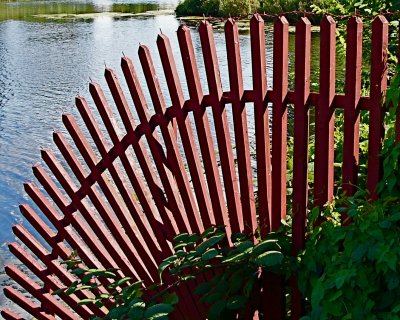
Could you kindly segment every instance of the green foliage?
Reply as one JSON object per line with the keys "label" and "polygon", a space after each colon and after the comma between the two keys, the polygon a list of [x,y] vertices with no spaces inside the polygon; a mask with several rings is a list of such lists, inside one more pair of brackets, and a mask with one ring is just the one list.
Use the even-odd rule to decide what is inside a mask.
{"label": "green foliage", "polygon": [[197,286],[195,293],[201,296],[200,301],[210,305],[208,319],[232,319],[243,318],[244,306],[248,305],[250,300],[261,287],[266,271],[281,274],[289,274],[288,270],[291,268],[288,256],[290,249],[290,238],[285,226],[275,233],[271,233],[267,238],[254,244],[254,238],[241,234],[233,234],[231,238],[231,245],[228,244],[224,228],[211,227],[205,231],[198,237],[194,235],[182,234],[175,236],[174,255],[166,259],[160,266],[160,273],[168,271],[172,277],[176,277],[178,283],[212,271],[214,275],[207,281]]}
{"label": "green foliage", "polygon": [[175,10],[177,16],[188,16],[195,15],[199,16],[203,15],[210,16],[220,16],[219,5],[221,0],[184,0],[183,2],[179,3]]}
{"label": "green foliage", "polygon": [[299,286],[308,304],[307,315],[302,319],[400,319],[400,249],[398,245],[400,238],[400,173],[399,169],[400,147],[395,141],[395,124],[396,110],[399,100],[400,69],[397,69],[396,75],[392,80],[387,95],[387,104],[392,106],[386,114],[386,137],[382,153],[383,163],[383,178],[378,186],[379,198],[373,202],[369,201],[369,194],[361,189],[352,197],[339,197],[322,211],[316,208],[309,214],[308,235],[304,251],[297,257]]}
{"label": "green foliage", "polygon": [[[68,260],[64,262],[71,273],[78,277],[70,286],[53,292],[54,296],[63,294],[70,295],[82,290],[89,292],[90,298],[80,300],[79,304],[83,305],[94,304],[97,308],[108,307],[108,314],[102,319],[106,320],[111,319],[155,320],[168,319],[168,315],[174,310],[174,305],[178,303],[178,298],[175,293],[169,293],[167,288],[163,288],[160,284],[156,284],[150,287],[145,288],[142,281],[135,282],[129,277],[120,278],[118,269],[91,269],[84,267],[76,252],[74,252]],[[143,292],[158,289],[161,291],[154,295],[149,299],[143,299]],[[101,319],[96,316],[91,319]],[[108,282],[104,281],[106,279],[110,280]]]}
{"label": "green foliage", "polygon": [[220,4],[219,9],[222,16],[242,16],[250,14],[257,12],[259,5],[260,5],[258,0],[220,0]]}
{"label": "green foliage", "polygon": [[[400,238],[400,203],[399,198],[389,197],[381,198],[375,202],[367,202],[367,193],[360,191],[353,197],[338,199],[321,213],[323,222],[314,226],[316,220],[310,220],[308,237],[305,249],[299,257],[299,287],[309,302],[308,319],[396,319],[400,316],[400,289],[399,285],[400,276],[398,272],[400,265],[400,249],[398,245]],[[319,210],[315,209],[311,216],[315,217],[319,216]],[[342,220],[342,214],[348,215],[347,219]]]}

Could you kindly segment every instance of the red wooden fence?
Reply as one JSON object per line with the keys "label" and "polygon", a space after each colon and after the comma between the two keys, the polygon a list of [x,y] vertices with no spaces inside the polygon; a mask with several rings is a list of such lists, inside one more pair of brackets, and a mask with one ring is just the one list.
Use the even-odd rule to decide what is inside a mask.
{"label": "red wooden fence", "polygon": [[[90,90],[96,109],[92,109],[83,97],[76,97],[76,104],[90,136],[86,135],[71,115],[63,115],[63,121],[70,135],[68,139],[60,132],[54,132],[54,140],[66,166],[49,149],[41,152],[48,171],[39,164],[32,169],[41,187],[28,182],[24,188],[42,214],[40,216],[28,203],[20,206],[21,212],[42,239],[38,239],[22,225],[12,227],[23,246],[16,242],[9,245],[10,250],[25,266],[24,271],[13,265],[6,267],[6,273],[31,295],[31,299],[12,286],[5,288],[4,294],[36,319],[86,319],[93,315],[102,316],[106,311],[93,305],[81,306],[77,302],[92,295],[84,290],[58,300],[50,293],[61,287],[69,286],[75,279],[61,263],[76,249],[86,265],[93,268],[119,267],[121,275],[143,280],[147,286],[158,279],[157,265],[171,253],[169,242],[175,234],[183,232],[201,232],[212,224],[225,225],[228,234],[239,231],[253,232],[260,224],[263,236],[279,227],[287,212],[287,172],[288,105],[294,105],[294,145],[293,192],[290,205],[293,216],[293,254],[297,253],[304,245],[306,220],[309,202],[309,185],[313,184],[314,205],[320,206],[332,199],[335,186],[341,183],[334,180],[334,125],[336,109],[344,109],[344,144],[341,186],[348,195],[354,193],[358,170],[360,109],[368,110],[370,122],[367,185],[373,198],[381,172],[379,156],[383,135],[383,100],[385,92],[388,37],[388,23],[383,16],[376,17],[372,25],[371,89],[369,97],[361,97],[362,23],[358,17],[349,18],[347,32],[345,94],[335,94],[336,24],[332,17],[327,16],[321,21],[320,38],[320,69],[319,92],[310,92],[311,25],[307,18],[302,18],[296,23],[295,44],[295,70],[294,91],[288,90],[288,66],[289,24],[283,16],[275,20],[274,30],[272,91],[267,89],[266,62],[273,58],[266,55],[264,20],[255,14],[250,22],[253,88],[246,90],[243,83],[238,27],[233,19],[226,21],[225,30],[230,91],[223,92],[212,28],[206,20],[201,23],[199,29],[209,93],[204,94],[200,79],[189,28],[181,25],[177,34],[190,98],[186,102],[168,38],[160,33],[157,43],[172,104],[169,108],[164,99],[149,50],[142,44],[139,49],[139,57],[155,113],[150,111],[133,64],[129,58],[123,57],[121,62],[123,73],[139,119],[135,118],[113,70],[106,69],[105,74],[118,114],[114,114],[101,88],[94,82],[90,83]],[[263,298],[264,319],[283,319],[285,310],[283,292],[279,276],[267,275]],[[193,292],[193,283],[179,287],[180,302],[173,318],[180,319],[204,319],[205,310]],[[315,110],[315,142],[314,181],[308,179],[309,159],[310,110]],[[291,318],[298,319],[302,311],[301,296],[293,285]],[[250,139],[255,139],[256,153],[256,171],[252,167]],[[5,319],[23,319],[7,308],[1,312]],[[254,119],[248,119],[246,103],[254,105]],[[248,122],[255,123],[255,137],[248,137]],[[267,109],[272,102],[272,123]],[[229,120],[231,116],[234,130],[230,132]],[[212,119],[208,119],[207,108],[211,109]]]}

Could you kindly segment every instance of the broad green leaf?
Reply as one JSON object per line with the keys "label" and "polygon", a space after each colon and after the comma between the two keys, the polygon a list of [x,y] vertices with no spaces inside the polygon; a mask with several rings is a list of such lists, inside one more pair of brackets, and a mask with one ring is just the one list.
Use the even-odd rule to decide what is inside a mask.
{"label": "broad green leaf", "polygon": [[274,239],[267,239],[269,240],[265,240],[257,244],[254,248],[252,252],[253,255],[259,255],[262,253],[267,251],[268,250],[279,250],[280,248],[279,243],[278,245],[278,240]]}
{"label": "broad green leaf", "polygon": [[116,288],[124,284],[132,279],[131,277],[126,277],[122,278],[107,286],[110,288]]}
{"label": "broad green leaf", "polygon": [[81,268],[77,268],[72,270],[71,269],[71,273],[75,275],[79,275],[84,273],[88,270],[86,269]]}
{"label": "broad green leaf", "polygon": [[268,251],[264,253],[263,253],[255,258],[254,261],[257,264],[264,267],[272,267],[277,265],[281,263],[284,257],[282,253],[278,251]]}
{"label": "broad green leaf", "polygon": [[94,302],[96,300],[94,299],[83,299],[79,301],[78,304],[81,305],[86,305]]}
{"label": "broad green leaf", "polygon": [[222,234],[218,234],[206,240],[197,246],[195,250],[197,256],[201,256],[207,249],[217,244],[226,237],[226,234],[224,233],[220,233]]}
{"label": "broad green leaf", "polygon": [[107,318],[112,319],[120,319],[124,317],[125,317],[129,310],[129,307],[125,305],[121,305],[114,308],[111,308],[110,312],[107,314]]}
{"label": "broad green leaf", "polygon": [[147,308],[145,312],[144,313],[144,317],[150,320],[151,319],[155,319],[166,316],[174,310],[174,309],[171,305],[163,303],[159,304],[156,304]]}
{"label": "broad green leaf", "polygon": [[189,234],[187,233],[182,233],[178,235],[173,238],[174,242],[177,243],[182,242],[186,242],[189,238]]}
{"label": "broad green leaf", "polygon": [[202,255],[201,259],[206,261],[214,258],[219,254],[218,250],[214,248],[213,248],[209,250],[208,250]]}

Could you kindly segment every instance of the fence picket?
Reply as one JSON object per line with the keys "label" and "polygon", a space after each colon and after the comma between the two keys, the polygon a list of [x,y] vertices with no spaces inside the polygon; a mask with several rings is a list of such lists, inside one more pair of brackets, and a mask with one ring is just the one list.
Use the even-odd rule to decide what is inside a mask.
{"label": "fence picket", "polygon": [[210,126],[205,107],[202,106],[203,94],[192,42],[190,34],[190,30],[186,25],[181,25],[178,29],[177,34],[184,68],[190,97],[190,109],[193,110],[193,114],[200,148],[209,190],[209,197],[211,198],[213,215],[214,215],[215,224],[229,226],[229,219],[226,211],[221,182],[215,155]]}
{"label": "fence picket", "polygon": [[240,193],[242,208],[242,212],[237,211],[238,218],[244,220],[238,222],[242,229],[245,233],[250,234],[254,233],[257,227],[255,199],[254,192],[250,154],[250,145],[248,135],[247,118],[245,104],[242,99],[244,91],[240,51],[240,45],[238,27],[236,23],[233,19],[228,19],[225,25],[225,31],[228,65],[230,88],[230,95],[232,106],[233,119],[235,138],[236,153],[239,177]]}
{"label": "fence picket", "polygon": [[[265,41],[264,20],[260,15],[256,14],[250,19],[250,28],[252,63],[253,91],[254,99],[254,115],[256,147],[258,194],[257,198],[258,204],[258,216],[261,232],[264,237],[270,229],[271,199],[271,167],[270,140],[268,106],[266,99],[267,91],[266,57],[265,50]],[[253,231],[257,226],[256,216],[251,215],[251,227]]]}
{"label": "fence picket", "polygon": [[356,17],[351,17],[348,22],[347,27],[346,66],[346,71],[345,94],[347,101],[347,105],[344,111],[344,133],[343,150],[342,179],[342,185],[343,191],[346,195],[350,196],[355,193],[358,173],[359,155],[359,133],[360,111],[357,107],[360,99],[361,91],[362,54],[362,36],[363,24],[360,18]]}
{"label": "fence picket", "polygon": [[[307,103],[310,91],[310,62],[311,40],[311,24],[307,18],[303,17],[296,23],[295,54],[295,91],[294,114],[294,131],[293,174],[293,194],[292,199],[293,231],[293,254],[297,254],[304,244],[305,238],[305,230],[308,202],[308,150],[309,128],[309,107]],[[292,315],[293,319],[299,319],[302,312],[301,296],[297,287],[296,281],[293,280],[292,305]]]}
{"label": "fence picket", "polygon": [[288,54],[289,34],[288,30],[289,24],[285,17],[276,18],[274,25],[273,67],[273,94],[272,98],[273,102],[272,111],[273,112],[272,127],[273,136],[272,143],[272,207],[270,216],[271,230],[276,230],[281,225],[281,219],[286,219],[286,197],[287,191],[286,180],[287,138],[287,107],[286,100],[288,92]]}
{"label": "fence picket", "polygon": [[200,233],[203,229],[199,214],[198,209],[193,196],[184,165],[177,146],[175,133],[172,127],[168,123],[163,115],[166,113],[166,107],[164,99],[162,95],[159,83],[157,79],[155,69],[148,48],[142,45],[139,47],[139,56],[145,76],[147,85],[149,89],[151,97],[155,110],[158,115],[160,122],[160,128],[164,139],[165,147],[168,151],[167,158],[166,157],[167,164],[175,179],[180,193],[190,227],[193,233]]}
{"label": "fence picket", "polygon": [[370,85],[369,140],[368,157],[367,186],[371,199],[376,199],[377,195],[376,188],[382,173],[382,164],[379,156],[384,135],[384,128],[383,115],[384,117],[383,102],[384,96],[387,86],[387,66],[388,34],[388,22],[384,16],[380,15],[373,20],[372,25],[371,60]]}
{"label": "fence picket", "polygon": [[208,227],[215,223],[212,211],[211,199],[208,195],[208,191],[203,173],[203,169],[191,127],[190,119],[187,113],[183,110],[184,104],[184,99],[182,89],[178,75],[169,40],[165,35],[160,34],[157,39],[157,43],[160,54],[160,56],[172,101],[172,106],[185,154],[191,179],[193,184],[200,215],[204,228]]}
{"label": "fence picket", "polygon": [[315,155],[314,170],[315,174],[314,183],[314,201],[315,205],[321,207],[328,201],[333,200],[334,172],[334,111],[332,104],[335,94],[335,77],[336,55],[336,24],[331,16],[325,16],[321,22],[320,37],[320,75],[319,102],[316,108],[315,119]]}
{"label": "fence picket", "polygon": [[210,99],[214,122],[217,141],[220,158],[220,162],[223,178],[231,232],[233,233],[243,231],[243,220],[239,189],[238,187],[231,140],[225,105],[222,100],[223,96],[222,86],[220,77],[218,61],[215,46],[214,37],[211,25],[206,20],[200,23],[199,31],[202,48],[205,67],[208,82]]}

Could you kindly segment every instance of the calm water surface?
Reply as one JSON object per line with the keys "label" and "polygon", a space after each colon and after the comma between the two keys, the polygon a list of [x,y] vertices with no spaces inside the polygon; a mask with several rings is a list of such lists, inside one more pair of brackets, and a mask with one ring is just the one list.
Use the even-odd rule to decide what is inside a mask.
{"label": "calm water surface", "polygon": [[[158,70],[160,70],[160,62],[157,56],[156,38],[161,29],[163,33],[169,36],[176,57],[180,56],[175,33],[180,23],[173,14],[173,10],[179,0],[146,0],[146,4],[138,1],[77,1],[73,2],[61,1],[14,2],[8,3],[0,1],[0,272],[4,271],[2,265],[9,257],[6,251],[6,243],[14,240],[10,227],[16,223],[22,223],[29,229],[18,210],[18,203],[30,202],[23,192],[23,181],[35,181],[30,167],[40,161],[40,148],[54,148],[52,142],[52,133],[54,129],[64,131],[61,121],[61,113],[70,113],[79,117],[74,105],[74,96],[83,95],[90,101],[88,90],[89,79],[95,80],[106,87],[103,77],[104,64],[115,69],[121,79],[122,75],[119,66],[122,52],[133,60],[140,74],[137,52],[139,43],[147,44],[152,53]],[[245,34],[241,38],[243,67],[246,88],[250,88],[250,53],[249,36]],[[222,79],[227,79],[226,55],[223,33],[217,31],[215,35],[220,62]],[[201,77],[206,79],[202,65],[200,43],[197,32],[193,29],[192,35],[200,69]],[[267,35],[268,53],[271,53],[271,34]],[[152,14],[129,15],[143,12],[153,10]],[[160,81],[165,89],[165,79],[159,74]],[[178,61],[178,68],[182,76],[182,64]],[[2,298],[2,290],[0,296],[0,306]],[[169,98],[165,91],[167,103]],[[318,46],[317,40],[314,45]]]}

